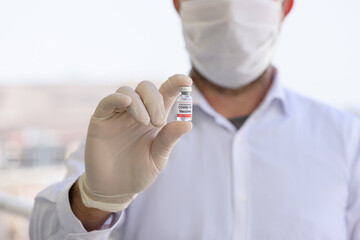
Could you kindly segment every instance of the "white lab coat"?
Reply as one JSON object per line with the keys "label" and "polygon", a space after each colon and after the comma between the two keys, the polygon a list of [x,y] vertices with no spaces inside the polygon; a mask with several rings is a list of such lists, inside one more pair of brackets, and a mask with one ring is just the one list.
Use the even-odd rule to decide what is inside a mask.
{"label": "white lab coat", "polygon": [[[84,170],[84,146],[71,156],[68,162],[70,176],[64,181],[49,187],[37,196],[30,226],[30,235],[32,240],[53,239],[108,239],[111,233],[113,239],[130,240],[222,240],[226,239],[239,240],[360,240],[360,121],[354,117],[299,95],[282,87],[279,80],[275,80],[267,96],[241,129],[237,130],[229,121],[214,111],[195,88],[192,95],[194,99],[193,130],[180,139],[173,151],[166,167],[154,184],[140,194],[124,212],[111,215],[101,231],[87,232],[71,212],[68,197],[68,190],[77,178]],[[169,120],[175,120],[175,112],[171,112]]]}

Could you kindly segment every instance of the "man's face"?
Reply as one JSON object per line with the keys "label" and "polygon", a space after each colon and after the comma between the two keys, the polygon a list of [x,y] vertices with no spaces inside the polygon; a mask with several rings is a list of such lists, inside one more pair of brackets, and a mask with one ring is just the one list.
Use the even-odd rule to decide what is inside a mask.
{"label": "man's face", "polygon": [[186,48],[190,56],[192,65],[201,75],[209,81],[218,86],[229,89],[237,89],[249,84],[257,79],[271,64],[282,21],[291,9],[294,0],[174,0],[175,7],[181,17],[183,32]]}

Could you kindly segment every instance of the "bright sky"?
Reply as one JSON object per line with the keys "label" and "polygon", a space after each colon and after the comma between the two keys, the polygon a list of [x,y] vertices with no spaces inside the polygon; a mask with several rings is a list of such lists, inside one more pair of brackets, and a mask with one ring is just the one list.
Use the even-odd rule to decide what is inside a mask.
{"label": "bright sky", "polygon": [[[114,84],[121,85],[122,82],[148,80],[162,81],[176,73],[188,73],[189,65],[182,38],[180,22],[170,0],[153,1],[145,0],[130,1],[112,0],[10,0],[0,0],[0,85],[15,84]],[[360,26],[360,0],[295,0],[296,4],[294,10],[286,21],[278,47],[278,52],[274,61],[279,68],[284,84],[304,94],[341,107],[360,109]]]}

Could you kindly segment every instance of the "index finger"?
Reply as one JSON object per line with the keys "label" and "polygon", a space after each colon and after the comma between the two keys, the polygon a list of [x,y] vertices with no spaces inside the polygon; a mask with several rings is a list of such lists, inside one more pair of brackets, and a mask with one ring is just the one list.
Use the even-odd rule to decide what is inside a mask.
{"label": "index finger", "polygon": [[114,115],[115,111],[120,113],[126,110],[127,106],[129,106],[130,105],[132,101],[130,97],[120,93],[116,93],[109,95],[101,100],[96,109],[92,117],[92,120],[101,121],[101,120],[105,120],[110,118]]}
{"label": "index finger", "polygon": [[167,114],[174,103],[176,99],[179,95],[179,87],[187,86],[191,86],[192,84],[192,79],[189,77],[185,75],[181,74],[176,74],[171,77],[166,81],[162,84],[159,90],[163,97],[165,109],[166,114]]}

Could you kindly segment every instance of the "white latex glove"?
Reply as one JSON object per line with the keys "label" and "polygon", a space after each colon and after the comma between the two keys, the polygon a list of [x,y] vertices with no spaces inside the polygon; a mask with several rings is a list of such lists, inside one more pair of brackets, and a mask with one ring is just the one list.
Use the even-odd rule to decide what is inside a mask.
{"label": "white latex glove", "polygon": [[128,87],[120,87],[116,93],[102,99],[90,121],[85,148],[85,173],[79,178],[79,186],[82,199],[85,206],[99,209],[109,212],[115,212],[125,209],[137,194],[151,185],[166,164],[170,153],[175,143],[182,135],[191,130],[192,126],[191,122],[170,122],[164,126],[171,107],[179,94],[178,87],[183,86],[191,86],[192,80],[184,75],[174,75],[161,85],[159,91],[153,83],[146,81],[140,83],[135,90]]}

